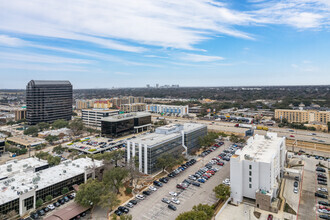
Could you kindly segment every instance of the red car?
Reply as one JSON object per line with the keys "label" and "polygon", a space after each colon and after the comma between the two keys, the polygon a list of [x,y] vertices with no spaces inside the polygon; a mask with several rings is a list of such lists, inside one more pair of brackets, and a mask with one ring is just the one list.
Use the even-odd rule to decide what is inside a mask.
{"label": "red car", "polygon": [[185,187],[179,184],[176,185],[177,188],[185,190]]}
{"label": "red car", "polygon": [[222,162],[218,162],[217,165],[223,166],[225,164]]}
{"label": "red car", "polygon": [[273,215],[269,214],[267,220],[273,220]]}
{"label": "red car", "polygon": [[294,135],[290,135],[290,137],[296,137]]}

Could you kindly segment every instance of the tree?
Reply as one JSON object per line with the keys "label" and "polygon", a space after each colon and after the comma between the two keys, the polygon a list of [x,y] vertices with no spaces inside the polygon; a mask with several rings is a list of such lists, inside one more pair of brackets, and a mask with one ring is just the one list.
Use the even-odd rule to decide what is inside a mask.
{"label": "tree", "polygon": [[178,220],[208,220],[211,218],[208,218],[207,214],[205,212],[201,211],[198,212],[194,211],[190,211],[182,213],[175,219]]}
{"label": "tree", "polygon": [[211,219],[214,213],[214,211],[212,207],[206,204],[200,204],[198,205],[193,207],[193,211],[199,212],[201,211],[205,213],[208,217],[210,219]]}
{"label": "tree", "polygon": [[36,202],[36,208],[37,208],[41,207],[44,202],[43,201],[40,197]]}
{"label": "tree", "polygon": [[230,186],[228,186],[224,184],[221,184],[217,186],[212,190],[215,192],[217,198],[222,200],[226,200],[230,195]]}
{"label": "tree", "polygon": [[116,194],[110,191],[106,193],[103,193],[100,197],[100,201],[97,203],[103,208],[107,208],[107,217],[109,214],[109,208],[111,212],[112,210],[112,209],[120,204],[120,200],[118,199]]}
{"label": "tree", "polygon": [[49,142],[51,144],[56,141],[60,139],[59,138],[58,136],[48,135],[49,136],[45,137],[45,140]]}
{"label": "tree", "polygon": [[132,220],[133,219],[132,215],[129,215],[125,214],[120,216],[120,220]]}
{"label": "tree", "polygon": [[75,202],[85,207],[89,207],[90,206],[94,207],[96,205],[100,202],[100,199],[104,192],[104,188],[103,183],[95,179],[88,179],[86,183],[79,185],[79,189],[77,193],[75,198]]}
{"label": "tree", "polygon": [[69,188],[68,187],[64,187],[64,189],[63,187],[61,191],[62,195],[69,193],[67,192],[69,192]]}
{"label": "tree", "polygon": [[28,135],[37,136],[38,134],[38,127],[36,126],[32,126],[28,128],[24,131],[24,135]]}
{"label": "tree", "polygon": [[41,122],[37,124],[38,128],[42,131],[49,128],[50,126],[51,125],[45,122]]}
{"label": "tree", "polygon": [[59,145],[55,147],[54,147],[52,151],[52,152],[60,155],[61,154],[65,151],[65,148],[60,145]]}
{"label": "tree", "polygon": [[82,119],[78,118],[76,118],[69,124],[69,128],[73,131],[74,135],[78,135],[81,134],[84,129],[84,125]]}
{"label": "tree", "polygon": [[47,195],[45,198],[47,202],[49,202],[53,199],[52,195]]}
{"label": "tree", "polygon": [[52,125],[52,127],[56,129],[60,129],[63,128],[68,127],[69,123],[65,120],[63,119],[59,119],[55,121],[54,121]]}
{"label": "tree", "polygon": [[184,161],[184,157],[183,159],[182,155],[176,156],[173,155],[168,153],[166,153],[157,158],[156,167],[161,168],[163,171],[168,168],[170,170],[175,166],[182,163]]}
{"label": "tree", "polygon": [[128,172],[126,169],[119,167],[114,167],[114,168],[105,172],[103,176],[103,181],[105,185],[110,186],[115,188],[117,194],[118,193],[119,193],[120,188],[123,186],[123,180],[128,176]]}
{"label": "tree", "polygon": [[116,168],[118,165],[118,161],[122,159],[124,157],[125,153],[123,150],[118,150],[114,151],[111,151],[109,155],[109,159],[110,157],[115,163]]}
{"label": "tree", "polygon": [[56,156],[54,157],[50,155],[47,157],[47,161],[50,166],[54,166],[59,164],[61,162],[61,158]]}

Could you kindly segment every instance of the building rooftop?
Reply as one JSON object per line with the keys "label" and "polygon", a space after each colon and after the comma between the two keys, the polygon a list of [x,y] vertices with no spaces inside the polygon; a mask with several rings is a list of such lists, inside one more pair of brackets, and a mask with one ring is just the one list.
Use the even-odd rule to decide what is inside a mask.
{"label": "building rooftop", "polygon": [[115,122],[131,119],[135,118],[151,116],[151,114],[147,112],[136,112],[132,113],[129,113],[116,115],[103,118],[101,121],[111,122]]}
{"label": "building rooftop", "polygon": [[188,133],[206,126],[206,125],[202,124],[192,123],[186,123],[182,125],[180,124],[173,124],[160,127],[156,129],[155,133],[145,134],[143,134],[137,138],[133,140],[131,142],[145,144],[151,147],[157,144],[173,139],[180,137],[181,139],[181,133],[182,129],[185,133]]}
{"label": "building rooftop", "polygon": [[4,164],[0,165],[0,180],[4,178],[12,176],[16,174],[25,172],[30,170],[34,170],[35,168],[43,166],[48,164],[48,162],[44,160],[39,159],[35,157],[30,157],[32,158],[21,159],[23,160],[17,160],[17,159],[9,161]]}
{"label": "building rooftop", "polygon": [[31,145],[32,146],[38,145],[43,143],[46,142],[46,141],[40,138],[32,137],[25,135],[20,135],[16,136],[7,138],[7,141],[10,141],[20,145],[27,146]]}
{"label": "building rooftop", "polygon": [[63,162],[59,165],[36,172],[28,171],[14,175],[7,179],[0,181],[0,205],[18,198],[20,194],[23,194],[33,190],[37,190],[42,189],[81,174],[85,173],[86,170],[90,170],[94,167],[100,167],[103,165],[102,161],[94,160],[94,162],[89,158],[81,158],[73,161],[69,160]]}
{"label": "building rooftop", "polygon": [[32,80],[28,83],[31,84],[29,83],[36,85],[71,85],[70,81],[64,80]]}
{"label": "building rooftop", "polygon": [[276,133],[267,132],[266,136],[256,134],[255,136],[248,139],[247,144],[242,150],[238,150],[235,155],[232,156],[235,157],[240,156],[240,160],[249,160],[257,162],[264,162],[269,163],[273,158],[276,153],[279,149],[280,144],[285,140],[285,137],[278,137]]}

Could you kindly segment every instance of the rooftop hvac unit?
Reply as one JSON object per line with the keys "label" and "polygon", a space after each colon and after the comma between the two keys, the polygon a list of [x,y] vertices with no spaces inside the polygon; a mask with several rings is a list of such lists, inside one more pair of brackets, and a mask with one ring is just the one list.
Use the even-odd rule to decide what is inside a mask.
{"label": "rooftop hvac unit", "polygon": [[77,165],[75,166],[79,167],[81,166]]}
{"label": "rooftop hvac unit", "polygon": [[37,189],[38,187],[38,185],[34,185],[34,188]]}
{"label": "rooftop hvac unit", "polygon": [[63,173],[66,173],[66,170],[63,170]]}
{"label": "rooftop hvac unit", "polygon": [[27,193],[28,191],[28,189],[26,189],[25,188],[24,193]]}
{"label": "rooftop hvac unit", "polygon": [[11,180],[12,182],[16,180],[14,179],[13,177]]}
{"label": "rooftop hvac unit", "polygon": [[14,162],[15,163],[17,163],[16,159]]}
{"label": "rooftop hvac unit", "polygon": [[31,190],[34,188],[32,187],[28,188]]}
{"label": "rooftop hvac unit", "polygon": [[13,190],[16,188],[13,186],[10,188]]}

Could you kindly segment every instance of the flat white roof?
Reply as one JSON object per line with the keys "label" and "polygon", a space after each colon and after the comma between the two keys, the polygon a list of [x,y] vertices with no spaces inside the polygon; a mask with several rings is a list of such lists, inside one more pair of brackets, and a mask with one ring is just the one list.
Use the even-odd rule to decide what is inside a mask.
{"label": "flat white roof", "polygon": [[[0,165],[0,179],[20,173],[22,173],[28,170],[34,170],[35,168],[43,166],[48,164],[48,162],[46,160],[42,160],[35,157],[30,157],[32,158],[21,159],[23,160],[17,160],[17,159],[9,161],[4,164]],[[12,171],[10,171],[6,170],[8,169]]]}
{"label": "flat white roof", "polygon": [[[178,137],[181,137],[181,130],[176,131],[178,132],[168,133],[169,134],[159,133],[143,134],[138,137],[138,138],[130,140],[129,142],[145,144],[152,147],[154,145],[174,139]],[[206,127],[207,126],[203,124],[191,123],[187,123],[183,124],[183,130],[187,134],[188,133],[204,127]],[[159,128],[167,130],[175,128],[175,126],[182,126],[182,125],[175,125],[171,124],[173,125],[167,125]]]}
{"label": "flat white roof", "polygon": [[247,144],[242,150],[238,150],[235,155],[232,156],[234,157],[238,155],[240,156],[240,160],[250,160],[258,162],[270,162],[271,160],[277,152],[282,142],[284,142],[285,137],[279,137],[278,138],[277,133],[274,133],[268,132],[265,136],[256,134],[255,136],[248,139]]}
{"label": "flat white roof", "polygon": [[90,169],[94,167],[98,167],[102,166],[103,162],[96,160],[92,161],[92,159],[85,157],[87,158],[81,158],[73,161],[67,160],[56,166],[42,170],[37,172],[29,171],[23,173],[17,174],[7,179],[0,181],[0,205],[13,200],[19,198],[18,192],[23,194],[36,189],[37,190],[42,189],[73,177],[85,173],[85,171]]}
{"label": "flat white roof", "polygon": [[151,114],[147,112],[132,112],[134,113],[130,113],[115,115],[103,118],[101,121],[111,122],[115,122],[125,120],[141,117],[151,116]]}

